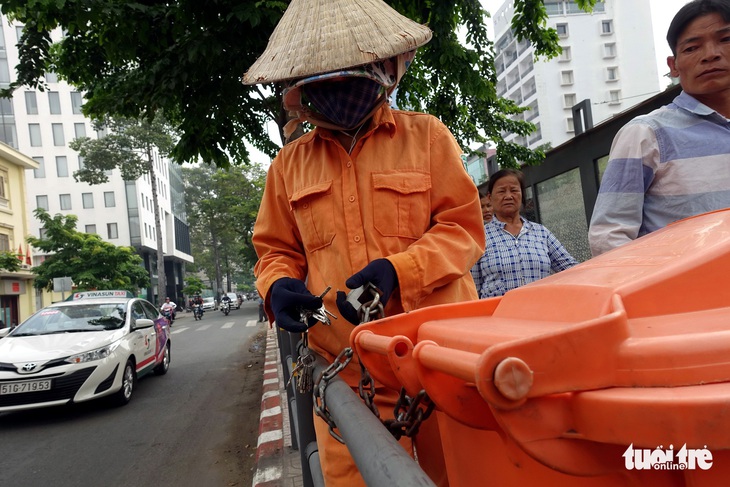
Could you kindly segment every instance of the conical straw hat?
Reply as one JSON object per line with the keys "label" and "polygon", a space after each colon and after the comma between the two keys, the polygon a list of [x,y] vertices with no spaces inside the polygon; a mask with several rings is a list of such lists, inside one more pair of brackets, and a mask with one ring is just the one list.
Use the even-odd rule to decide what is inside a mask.
{"label": "conical straw hat", "polygon": [[271,36],[267,48],[244,75],[244,84],[268,83],[311,76],[350,67],[363,65],[377,60],[386,59],[422,46],[430,40],[432,34],[429,28],[404,17],[381,0],[292,0]]}

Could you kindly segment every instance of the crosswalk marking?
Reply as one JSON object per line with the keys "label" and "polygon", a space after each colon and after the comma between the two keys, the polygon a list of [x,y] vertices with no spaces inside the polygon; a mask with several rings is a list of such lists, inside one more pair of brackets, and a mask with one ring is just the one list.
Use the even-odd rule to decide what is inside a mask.
{"label": "crosswalk marking", "polygon": [[246,327],[252,327],[256,326],[256,320],[248,320],[246,324]]}
{"label": "crosswalk marking", "polygon": [[202,331],[207,329],[210,328],[211,325],[210,324],[206,324],[201,326],[196,329],[198,331]]}
{"label": "crosswalk marking", "polygon": [[171,334],[175,334],[180,333],[190,328],[188,327],[184,327],[180,328],[175,328],[175,330],[171,332]]}
{"label": "crosswalk marking", "polygon": [[234,326],[234,322],[227,322],[221,327],[224,329],[230,328]]}

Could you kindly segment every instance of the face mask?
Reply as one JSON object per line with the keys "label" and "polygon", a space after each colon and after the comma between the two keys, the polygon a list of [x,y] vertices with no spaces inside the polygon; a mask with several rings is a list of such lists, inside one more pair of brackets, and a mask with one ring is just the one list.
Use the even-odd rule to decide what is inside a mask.
{"label": "face mask", "polygon": [[310,106],[334,124],[345,130],[351,130],[361,125],[365,118],[382,99],[380,95],[383,89],[380,84],[370,79],[361,77],[351,77],[310,83],[303,86],[302,90]]}

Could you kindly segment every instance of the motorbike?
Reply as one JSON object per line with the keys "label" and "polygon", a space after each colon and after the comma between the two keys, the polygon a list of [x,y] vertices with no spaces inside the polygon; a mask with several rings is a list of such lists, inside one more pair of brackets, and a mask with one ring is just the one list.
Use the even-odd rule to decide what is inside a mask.
{"label": "motorbike", "polygon": [[203,315],[204,311],[202,305],[203,304],[196,304],[194,305],[193,306],[193,311],[195,320],[202,320]]}
{"label": "motorbike", "polygon": [[230,310],[230,303],[227,301],[222,301],[220,305],[220,309],[226,316],[229,314]]}
{"label": "motorbike", "polygon": [[171,325],[174,321],[174,317],[171,309],[163,309],[162,308],[161,313],[166,320],[167,320],[169,325]]}

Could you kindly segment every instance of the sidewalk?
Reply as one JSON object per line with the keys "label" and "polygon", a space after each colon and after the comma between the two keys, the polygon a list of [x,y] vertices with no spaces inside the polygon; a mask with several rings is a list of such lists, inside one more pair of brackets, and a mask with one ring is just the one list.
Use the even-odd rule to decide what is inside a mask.
{"label": "sidewalk", "polygon": [[267,334],[266,356],[264,365],[263,384],[259,433],[256,458],[256,470],[251,487],[301,487],[303,484],[299,451],[292,448],[291,434],[283,374],[278,356],[278,348],[276,331],[269,327]]}

